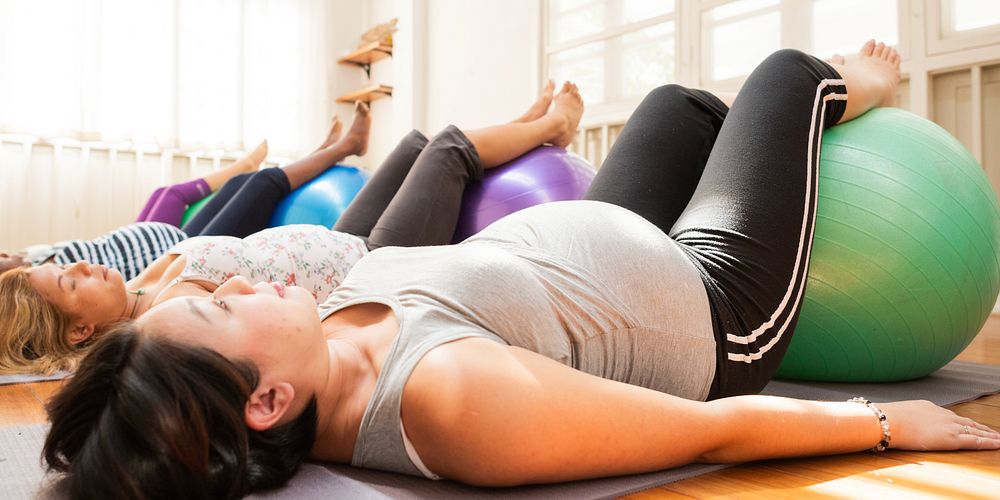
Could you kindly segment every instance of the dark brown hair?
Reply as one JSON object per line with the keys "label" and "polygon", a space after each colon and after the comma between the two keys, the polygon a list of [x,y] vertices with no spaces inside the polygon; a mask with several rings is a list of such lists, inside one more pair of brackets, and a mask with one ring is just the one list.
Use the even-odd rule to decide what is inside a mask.
{"label": "dark brown hair", "polygon": [[312,446],[316,432],[316,399],[312,399],[303,413],[292,422],[261,432],[250,430],[244,422],[245,403],[258,382],[258,369],[249,361],[232,361],[209,349],[192,346],[140,333],[132,323],[120,325],[96,343],[74,376],[46,406],[52,426],[42,452],[49,469],[66,473],[61,487],[75,498],[238,498],[251,492],[280,486],[293,476]]}

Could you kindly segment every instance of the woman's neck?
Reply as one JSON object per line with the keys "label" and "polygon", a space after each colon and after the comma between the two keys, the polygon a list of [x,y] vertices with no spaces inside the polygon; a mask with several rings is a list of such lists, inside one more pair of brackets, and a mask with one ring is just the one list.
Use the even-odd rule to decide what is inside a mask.
{"label": "woman's neck", "polygon": [[345,463],[350,462],[364,412],[370,399],[377,381],[378,373],[363,348],[350,340],[338,339],[329,339],[327,343],[330,360],[325,385],[317,391],[318,414],[317,438],[311,454],[314,458]]}
{"label": "woman's neck", "polygon": [[325,387],[320,388],[317,393],[319,407],[317,439],[311,454],[314,458],[346,463],[350,462],[364,413],[372,396],[388,350],[397,334],[399,325],[391,309],[376,303],[377,307],[351,307],[333,314],[322,323],[326,334],[330,362]]}

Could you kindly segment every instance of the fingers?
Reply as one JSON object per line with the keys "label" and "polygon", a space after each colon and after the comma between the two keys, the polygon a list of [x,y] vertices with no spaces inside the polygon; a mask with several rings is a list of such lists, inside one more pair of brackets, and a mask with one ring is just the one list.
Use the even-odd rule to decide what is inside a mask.
{"label": "fingers", "polygon": [[979,450],[1000,449],[1000,433],[985,425],[968,418],[960,417],[957,421],[957,438],[960,449],[974,449]]}
{"label": "fingers", "polygon": [[993,450],[1000,449],[1000,438],[994,438],[979,436],[968,434],[963,434],[958,437],[958,449],[977,450]]}

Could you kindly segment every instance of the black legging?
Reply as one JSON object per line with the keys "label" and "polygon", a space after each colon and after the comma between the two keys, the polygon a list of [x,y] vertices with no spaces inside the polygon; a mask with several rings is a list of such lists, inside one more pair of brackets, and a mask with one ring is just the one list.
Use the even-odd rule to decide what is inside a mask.
{"label": "black legging", "polygon": [[731,110],[711,94],[674,85],[658,88],[647,96],[629,120],[585,197],[624,206],[649,220],[678,242],[702,274],[711,306],[718,349],[718,363],[710,398],[759,392],[773,376],[787,348],[799,312],[807,274],[815,216],[819,150],[822,129],[838,122],[845,109],[846,90],[839,74],[826,63],[798,51],[782,50],[769,57],[748,77]]}
{"label": "black legging", "polygon": [[[406,135],[375,172],[338,220],[333,229],[362,237],[371,249],[383,246],[441,245],[449,243],[456,227],[464,189],[471,182],[481,180],[483,168],[475,148],[458,128],[449,125],[431,141],[415,130]],[[267,168],[251,174],[241,174],[228,181],[182,229],[190,236],[225,235],[243,238],[268,227],[271,216],[280,201],[292,191],[287,176],[281,168]]]}

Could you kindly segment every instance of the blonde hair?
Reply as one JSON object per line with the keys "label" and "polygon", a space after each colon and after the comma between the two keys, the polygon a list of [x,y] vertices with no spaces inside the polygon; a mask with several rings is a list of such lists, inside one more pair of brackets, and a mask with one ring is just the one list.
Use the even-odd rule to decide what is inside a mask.
{"label": "blonde hair", "polygon": [[71,370],[75,368],[84,350],[68,342],[68,332],[72,322],[71,318],[43,298],[30,284],[26,268],[10,269],[0,275],[0,373],[36,373],[51,374],[60,370]]}

